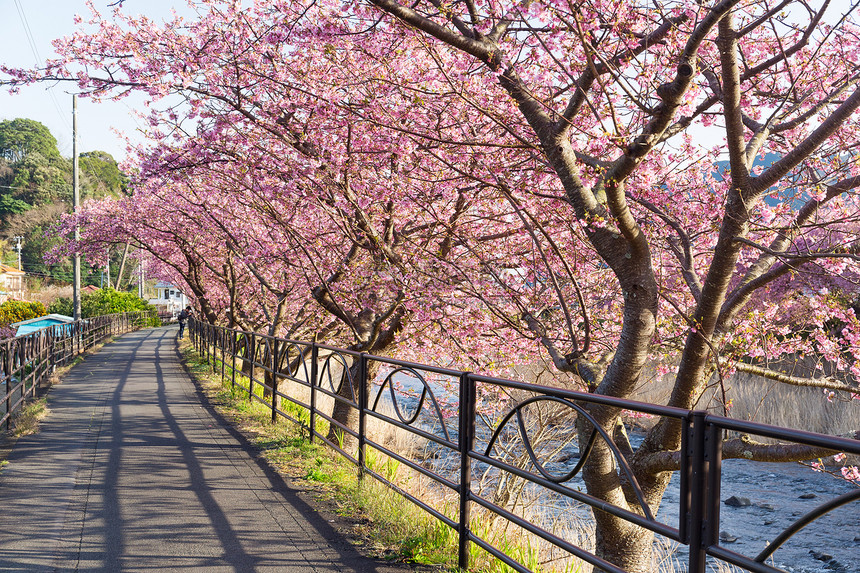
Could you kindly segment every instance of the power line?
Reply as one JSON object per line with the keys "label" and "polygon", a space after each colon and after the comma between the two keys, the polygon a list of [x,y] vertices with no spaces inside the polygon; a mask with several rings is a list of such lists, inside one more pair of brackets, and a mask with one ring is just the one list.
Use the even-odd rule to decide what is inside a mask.
{"label": "power line", "polygon": [[[38,49],[35,37],[30,26],[23,7],[20,3],[20,0],[14,0],[28,43],[35,59],[35,65],[39,66],[43,61]],[[72,128],[66,113],[62,109],[54,93],[52,88],[48,87],[46,90],[54,105],[59,117],[68,130]],[[91,177],[95,178],[95,174],[91,164],[86,160],[86,169]]]}
{"label": "power line", "polygon": [[35,43],[33,35],[25,15],[23,8],[20,4],[19,0],[13,0],[16,7],[31,49],[38,65],[42,58],[39,56],[37,47]]}
{"label": "power line", "polygon": [[[19,0],[14,0],[20,18],[23,26],[24,31],[31,49],[35,58],[35,66],[40,65],[43,60],[39,53],[35,37],[31,29],[24,10]],[[68,120],[62,110],[51,88],[48,88],[47,91],[62,121],[68,126]]]}

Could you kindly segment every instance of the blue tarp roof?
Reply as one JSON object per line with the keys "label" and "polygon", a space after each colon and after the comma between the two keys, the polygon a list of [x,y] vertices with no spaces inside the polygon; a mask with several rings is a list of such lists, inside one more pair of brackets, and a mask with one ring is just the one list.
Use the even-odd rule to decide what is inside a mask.
{"label": "blue tarp roof", "polygon": [[73,318],[65,315],[55,314],[48,315],[11,324],[10,326],[16,328],[16,336],[20,336],[26,334],[39,330],[46,327],[62,324],[66,324],[74,322]]}

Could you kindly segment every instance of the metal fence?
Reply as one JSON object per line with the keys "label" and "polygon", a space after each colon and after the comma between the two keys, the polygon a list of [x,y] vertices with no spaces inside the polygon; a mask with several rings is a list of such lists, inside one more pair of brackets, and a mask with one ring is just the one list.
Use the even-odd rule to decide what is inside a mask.
{"label": "metal fence", "polygon": [[0,341],[0,382],[5,388],[0,424],[5,423],[7,430],[11,427],[13,417],[48,379],[57,367],[69,364],[76,357],[111,336],[128,332],[149,325],[151,320],[149,313],[134,312],[105,315],[65,324],[49,326],[25,335]]}
{"label": "metal fence", "polygon": [[[519,480],[521,490],[551,497],[559,503],[611,514],[646,529],[684,548],[682,570],[703,573],[722,561],[751,572],[771,573],[784,571],[765,561],[797,532],[833,510],[860,499],[860,488],[845,485],[847,490],[797,516],[753,556],[727,548],[730,541],[721,539],[722,443],[730,432],[811,446],[860,456],[860,441],[732,419],[701,411],[690,411],[434,367],[350,351],[316,343],[288,340],[190,321],[191,340],[217,373],[271,410],[272,421],[283,416],[307,430],[310,440],[322,440],[359,468],[359,472],[385,483],[455,531],[459,541],[459,567],[468,569],[472,546],[477,546],[516,571],[532,571],[523,559],[508,553],[483,532],[476,511],[505,520],[521,531],[550,545],[553,550],[591,564],[595,570],[624,573],[622,569],[595,555],[581,544],[509,503],[503,503],[491,492],[506,480]],[[627,461],[632,453],[591,419],[587,406],[595,404],[623,409],[633,418],[644,416],[671,420],[683,427],[680,452],[679,491],[671,511],[656,516],[646,502]],[[639,502],[638,512],[619,507],[586,493],[577,478],[594,444],[601,441],[609,448]],[[577,445],[577,454],[560,458],[562,435],[571,425],[546,423],[539,430],[553,429],[556,437],[540,442],[530,423],[543,415],[558,420],[562,410],[595,427],[586,443]],[[405,467],[457,501],[440,507],[437,495],[427,496],[402,489],[380,464],[368,458],[381,456]],[[423,444],[423,459],[396,451],[385,439],[386,432],[370,431],[370,424],[406,433]],[[508,397],[503,408],[483,396]],[[342,423],[344,410],[354,418],[350,423]]]}

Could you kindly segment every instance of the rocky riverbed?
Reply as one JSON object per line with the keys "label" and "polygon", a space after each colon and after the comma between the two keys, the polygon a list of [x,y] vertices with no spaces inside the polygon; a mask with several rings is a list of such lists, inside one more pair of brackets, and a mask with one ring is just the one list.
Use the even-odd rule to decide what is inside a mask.
{"label": "rocky riverbed", "polygon": [[[727,549],[753,558],[760,552],[778,535],[803,515],[827,501],[858,487],[825,473],[819,473],[799,464],[771,464],[741,460],[725,460],[722,468],[720,524],[721,545]],[[860,569],[860,503],[856,502],[841,507],[811,523],[778,549],[768,563],[794,573],[857,573]],[[677,476],[664,499],[658,518],[676,524],[679,491]]]}

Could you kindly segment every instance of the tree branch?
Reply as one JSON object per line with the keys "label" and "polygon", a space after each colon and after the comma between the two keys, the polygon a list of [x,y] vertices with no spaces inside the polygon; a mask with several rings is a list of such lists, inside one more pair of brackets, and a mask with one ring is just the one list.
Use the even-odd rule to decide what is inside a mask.
{"label": "tree branch", "polygon": [[[826,117],[814,131],[779,160],[774,163],[758,177],[754,178],[750,191],[755,196],[762,194],[810,155],[825,141],[835,133],[860,107],[860,86],[835,111]],[[747,201],[753,197],[744,197]]]}
{"label": "tree branch", "polygon": [[860,384],[851,385],[833,378],[809,378],[792,376],[766,368],[764,368],[747,363],[721,359],[721,363],[732,367],[741,372],[757,376],[781,383],[797,387],[820,388],[829,390],[856,393],[860,392]]}
{"label": "tree branch", "polygon": [[[745,459],[753,461],[776,463],[799,462],[837,454],[837,451],[819,447],[793,443],[767,444],[754,441],[748,435],[723,441],[722,449],[722,459]],[[653,452],[636,460],[637,472],[657,473],[680,470],[681,454],[678,450]],[[860,439],[860,430],[842,437],[856,440]]]}

